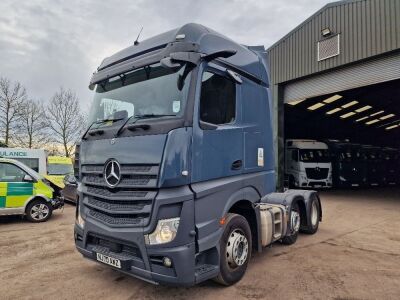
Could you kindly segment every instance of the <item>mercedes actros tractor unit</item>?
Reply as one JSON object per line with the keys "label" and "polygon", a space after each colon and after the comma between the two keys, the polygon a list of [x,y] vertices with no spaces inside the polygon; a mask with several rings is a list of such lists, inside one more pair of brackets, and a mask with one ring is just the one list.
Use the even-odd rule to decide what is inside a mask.
{"label": "mercedes actros tractor unit", "polygon": [[269,81],[264,47],[243,46],[208,28],[197,24],[188,24],[182,27],[140,42],[105,59],[93,75],[89,86],[94,92],[87,131],[83,136],[76,154],[75,167],[78,180],[78,201],[74,234],[76,247],[84,257],[107,265],[114,269],[149,282],[174,285],[193,285],[211,278],[227,286],[238,282],[245,273],[252,252],[261,250],[274,242],[289,244],[295,243],[299,231],[311,234],[317,232],[322,216],[320,199],[315,191],[290,190],[280,193],[276,192],[276,182],[273,135],[272,105],[269,93]]}

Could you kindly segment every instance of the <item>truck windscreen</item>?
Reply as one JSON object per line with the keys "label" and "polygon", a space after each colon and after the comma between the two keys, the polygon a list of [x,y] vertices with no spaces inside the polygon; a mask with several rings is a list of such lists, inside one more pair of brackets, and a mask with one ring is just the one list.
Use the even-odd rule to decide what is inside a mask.
{"label": "truck windscreen", "polygon": [[365,160],[365,156],[361,151],[352,149],[347,149],[340,151],[339,156],[339,160],[343,162],[353,162],[358,161]]}
{"label": "truck windscreen", "polygon": [[124,116],[124,119],[138,115],[164,115],[182,117],[186,104],[190,76],[190,72],[185,71],[185,65],[178,69],[170,69],[163,67],[159,64],[154,64],[109,79],[96,85],[94,97],[90,111],[89,119],[89,123],[99,121],[105,119],[113,119],[114,115]]}
{"label": "truck windscreen", "polygon": [[328,162],[330,161],[329,154],[328,150],[324,149],[300,149],[299,151],[300,157],[300,161],[305,162],[314,162],[312,163],[321,162]]}

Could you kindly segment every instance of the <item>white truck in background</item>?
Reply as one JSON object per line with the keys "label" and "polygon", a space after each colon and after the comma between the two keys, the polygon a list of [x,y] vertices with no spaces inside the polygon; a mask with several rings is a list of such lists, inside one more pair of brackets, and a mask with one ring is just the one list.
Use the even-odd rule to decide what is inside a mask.
{"label": "white truck in background", "polygon": [[285,145],[285,175],[289,182],[289,186],[299,188],[328,188],[332,187],[332,165],[327,144],[315,140],[295,139],[287,139]]}

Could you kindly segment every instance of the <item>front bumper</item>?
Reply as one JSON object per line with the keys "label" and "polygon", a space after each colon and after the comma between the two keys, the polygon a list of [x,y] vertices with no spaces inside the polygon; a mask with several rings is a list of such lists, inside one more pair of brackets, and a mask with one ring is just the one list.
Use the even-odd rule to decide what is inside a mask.
{"label": "front bumper", "polygon": [[[89,213],[91,208],[88,204],[88,199],[80,196],[78,208],[85,220],[84,229],[77,224],[75,226],[75,243],[78,250],[84,257],[97,261],[97,253],[121,260],[121,268],[114,268],[117,270],[152,283],[160,283],[170,285],[182,285],[189,286],[195,284],[195,263],[196,251],[194,233],[194,205],[193,196],[188,186],[183,187],[159,190],[157,197],[153,201],[153,206],[151,216],[147,225],[132,225],[108,223],[108,219],[103,219]],[[146,245],[144,235],[153,232],[157,225],[158,220],[171,218],[180,217],[178,232],[174,240],[168,243],[159,245]],[[173,262],[171,267],[164,266],[163,257],[167,257]]]}
{"label": "front bumper", "polygon": [[[106,266],[110,267],[126,274],[154,284],[158,284],[188,286],[195,284],[194,269],[195,261],[195,243],[167,248],[159,247],[151,247],[147,248],[144,244],[144,237],[142,232],[125,232],[111,233],[96,237],[104,238],[102,244],[93,244],[92,232],[82,230],[78,225],[75,225],[74,236],[77,249],[84,257],[98,262],[96,258],[97,252],[118,259],[121,261],[121,269],[107,265]],[[162,263],[162,257],[169,257],[172,261],[172,267],[165,267]],[[131,251],[124,251],[125,248]]]}
{"label": "front bumper", "polygon": [[53,209],[58,209],[63,207],[64,205],[64,198],[62,197],[57,197],[53,199],[51,199],[51,202]]}
{"label": "front bumper", "polygon": [[304,181],[300,181],[299,187],[304,188],[331,188],[332,186],[332,181],[327,179],[322,180],[318,180],[311,179]]}

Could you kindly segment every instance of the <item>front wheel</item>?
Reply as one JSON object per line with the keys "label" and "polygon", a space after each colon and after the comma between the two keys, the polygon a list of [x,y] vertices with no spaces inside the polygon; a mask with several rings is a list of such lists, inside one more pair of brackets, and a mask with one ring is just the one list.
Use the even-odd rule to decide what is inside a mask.
{"label": "front wheel", "polygon": [[28,204],[27,208],[26,209],[26,215],[27,219],[31,222],[44,222],[48,220],[51,216],[52,214],[53,208],[50,203],[42,199],[37,199]]}
{"label": "front wheel", "polygon": [[247,221],[243,216],[229,213],[227,217],[223,234],[220,240],[220,274],[214,279],[219,283],[227,286],[232,285],[239,281],[245,273],[247,268],[248,262],[251,256],[252,246],[252,239],[250,227]]}

